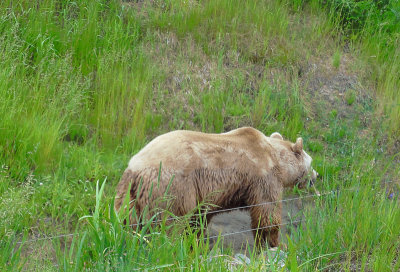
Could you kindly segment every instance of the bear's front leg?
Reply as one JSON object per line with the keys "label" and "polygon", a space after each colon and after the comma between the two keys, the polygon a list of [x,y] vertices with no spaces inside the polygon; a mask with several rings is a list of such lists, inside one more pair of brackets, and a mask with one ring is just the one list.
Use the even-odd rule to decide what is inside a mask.
{"label": "bear's front leg", "polygon": [[279,244],[279,232],[281,221],[281,203],[274,204],[268,204],[251,208],[250,212],[251,214],[251,224],[256,245],[259,249],[265,246],[265,242],[268,242],[269,247],[277,247]]}

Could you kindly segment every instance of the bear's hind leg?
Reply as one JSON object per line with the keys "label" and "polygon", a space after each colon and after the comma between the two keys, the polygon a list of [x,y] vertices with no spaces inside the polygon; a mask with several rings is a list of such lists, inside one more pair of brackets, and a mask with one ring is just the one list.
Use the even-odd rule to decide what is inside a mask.
{"label": "bear's hind leg", "polygon": [[250,212],[251,216],[251,224],[256,245],[259,249],[265,246],[265,242],[268,242],[269,247],[275,247],[279,245],[279,226],[281,223],[281,207],[280,203],[275,205],[269,204],[264,205],[266,206],[259,206],[251,208]]}

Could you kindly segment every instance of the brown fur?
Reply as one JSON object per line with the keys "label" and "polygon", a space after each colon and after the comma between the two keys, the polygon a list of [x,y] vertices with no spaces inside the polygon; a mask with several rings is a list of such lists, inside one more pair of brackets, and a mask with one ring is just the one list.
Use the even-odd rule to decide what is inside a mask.
{"label": "brown fur", "polygon": [[[117,187],[117,193],[115,201],[115,209],[119,211],[129,187],[130,210],[134,209],[139,217],[143,215],[146,208],[149,212],[148,217],[154,214],[157,209],[168,210],[177,216],[183,216],[193,211],[201,203],[209,203],[214,205],[210,210],[224,209],[275,201],[279,201],[284,187],[293,186],[297,183],[304,180],[305,175],[312,170],[310,165],[306,165],[306,154],[302,149],[302,141],[300,137],[295,144],[285,141],[279,133],[275,133],[268,138],[258,130],[247,127],[220,134],[208,134],[190,131],[174,131],[157,137],[132,158]],[[276,225],[281,223],[281,203],[250,207],[251,223],[253,228]],[[256,242],[260,245],[266,241],[272,246],[277,246],[279,241],[279,227],[272,227],[258,231]],[[163,201],[166,195],[172,196],[171,201]],[[137,223],[136,219],[131,216],[130,223]],[[162,165],[160,172],[160,161]]]}

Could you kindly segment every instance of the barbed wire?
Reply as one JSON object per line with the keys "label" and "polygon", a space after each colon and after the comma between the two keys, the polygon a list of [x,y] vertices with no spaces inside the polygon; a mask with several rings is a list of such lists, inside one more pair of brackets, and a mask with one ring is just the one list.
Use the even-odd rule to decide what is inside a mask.
{"label": "barbed wire", "polygon": [[[281,226],[285,226],[286,225],[299,223],[305,221],[303,220],[298,220],[294,221],[278,224],[255,228],[229,233],[220,234],[220,235],[209,236],[203,239],[214,239],[219,237],[223,237],[233,235],[260,230],[265,229]],[[63,234],[55,236],[44,237],[40,238],[27,240],[22,242],[16,242],[16,244],[22,244],[40,241],[47,240],[58,239],[56,238],[70,237],[75,235],[79,235],[81,233],[77,232],[79,233]]]}
{"label": "barbed wire", "polygon": [[[348,189],[334,190],[320,194],[312,194],[305,196],[293,198],[286,199],[282,199],[277,201],[272,201],[256,204],[238,207],[226,209],[217,210],[208,212],[204,212],[196,216],[203,216],[209,214],[221,213],[226,212],[243,209],[259,206],[278,203],[283,202],[287,202],[314,197],[316,196],[321,197],[332,194],[337,193],[341,191],[353,191],[359,188],[346,188]],[[75,235],[79,235],[81,233],[77,232],[78,233],[71,233],[52,236],[30,239],[29,240],[16,242],[18,245],[40,241],[46,240],[50,240],[67,237],[71,237]],[[271,225],[259,228],[249,229],[231,233],[223,234],[220,235],[221,237],[243,233],[263,229],[286,225],[295,223],[299,223],[305,220],[298,220],[296,221],[288,222],[280,224],[275,225]],[[176,220],[180,217],[173,217],[165,219],[166,221],[171,220]],[[207,239],[213,239],[219,237],[219,236],[213,236],[205,238]],[[132,224],[128,227],[137,226],[141,224]],[[158,220],[153,223],[161,222],[164,220]]]}
{"label": "barbed wire", "polygon": [[[320,194],[312,194],[300,197],[285,199],[280,199],[282,200],[264,202],[256,204],[249,205],[232,208],[216,210],[207,212],[208,211],[199,214],[195,214],[194,216],[199,217],[212,214],[219,213],[228,212],[236,210],[246,209],[265,205],[272,204],[287,202],[303,199],[314,197],[321,197],[338,192],[335,190],[336,191],[332,191]],[[161,219],[153,221],[153,223],[159,223],[164,221],[168,221],[177,220],[181,217],[171,217],[163,220]],[[130,227],[142,225],[139,223],[135,223],[133,224],[127,225]],[[342,191],[354,190],[357,188],[350,188],[348,189],[343,189]]]}

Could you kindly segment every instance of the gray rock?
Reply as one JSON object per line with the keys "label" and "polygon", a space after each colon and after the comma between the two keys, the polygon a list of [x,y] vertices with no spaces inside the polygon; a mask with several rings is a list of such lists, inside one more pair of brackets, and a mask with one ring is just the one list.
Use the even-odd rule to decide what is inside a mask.
{"label": "gray rock", "polygon": [[266,251],[265,252],[267,259],[267,263],[271,265],[276,265],[281,268],[284,268],[288,253],[286,252],[275,247],[276,248],[271,248]]}
{"label": "gray rock", "polygon": [[234,259],[238,261],[238,262],[242,262],[242,264],[250,264],[251,260],[248,257],[243,254],[239,253],[237,253],[236,255],[235,253]]}

